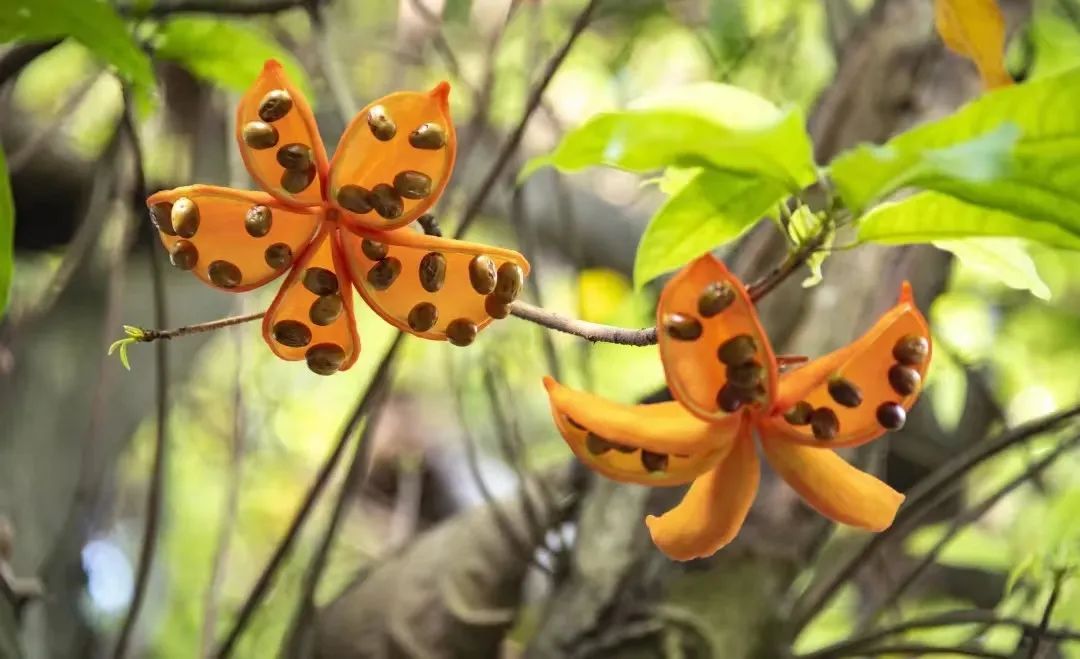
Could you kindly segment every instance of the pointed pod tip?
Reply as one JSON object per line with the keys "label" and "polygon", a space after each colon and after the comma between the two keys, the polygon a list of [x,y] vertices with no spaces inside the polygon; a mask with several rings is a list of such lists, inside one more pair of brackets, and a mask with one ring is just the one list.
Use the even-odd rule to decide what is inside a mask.
{"label": "pointed pod tip", "polygon": [[446,81],[441,81],[430,91],[430,96],[440,104],[444,109],[448,107],[448,98],[450,91],[450,84]]}
{"label": "pointed pod tip", "polygon": [[549,392],[553,391],[558,385],[558,383],[552,377],[548,376],[543,376],[543,382],[545,389]]}
{"label": "pointed pod tip", "polygon": [[282,70],[282,66],[280,62],[275,59],[271,58],[264,61],[264,72],[274,72]]}
{"label": "pointed pod tip", "polygon": [[899,303],[909,303],[914,304],[914,297],[912,287],[909,281],[906,280],[902,282],[899,298]]}

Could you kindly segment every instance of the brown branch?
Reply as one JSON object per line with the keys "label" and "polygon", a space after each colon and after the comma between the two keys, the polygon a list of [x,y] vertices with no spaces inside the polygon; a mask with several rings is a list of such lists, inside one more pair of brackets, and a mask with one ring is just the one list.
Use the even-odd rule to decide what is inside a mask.
{"label": "brown branch", "polygon": [[1064,570],[1058,570],[1054,577],[1053,585],[1042,615],[1038,628],[1034,631],[1031,647],[1027,655],[1027,659],[1036,659],[1040,645],[1040,641],[1047,633],[1052,615],[1059,598],[1060,592],[1066,573]]}
{"label": "brown branch", "polygon": [[518,317],[551,329],[578,336],[592,342],[602,342],[633,346],[645,346],[657,344],[656,328],[629,329],[599,324],[567,317],[518,300],[511,305],[511,314]]}
{"label": "brown branch", "polygon": [[167,330],[155,329],[137,328],[141,333],[137,340],[141,342],[152,342],[163,339],[167,340],[183,336],[211,331],[262,319],[266,312],[258,312],[244,315],[228,317],[202,323]]}
{"label": "brown branch", "polygon": [[230,2],[219,0],[178,0],[171,3],[156,3],[141,11],[132,6],[122,6],[117,9],[123,15],[136,15],[149,18],[160,18],[178,14],[195,13],[230,16],[248,16],[271,15],[303,7],[311,2],[311,0],[264,0],[258,3],[246,2]]}

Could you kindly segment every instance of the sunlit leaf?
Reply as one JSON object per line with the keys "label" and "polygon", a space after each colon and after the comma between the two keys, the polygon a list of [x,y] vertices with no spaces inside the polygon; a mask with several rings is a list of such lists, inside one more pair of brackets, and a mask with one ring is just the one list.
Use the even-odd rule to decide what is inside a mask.
{"label": "sunlit leaf", "polygon": [[[789,236],[797,249],[816,235],[821,229],[823,221],[822,217],[812,212],[806,205],[798,207],[792,214],[788,223],[788,230]],[[823,280],[822,266],[830,253],[829,249],[834,241],[834,232],[830,231],[821,245],[824,249],[814,251],[806,260],[806,267],[810,270],[810,274],[800,284],[805,288],[810,288],[820,284]]]}
{"label": "sunlit leaf", "polygon": [[963,370],[945,350],[935,350],[933,366],[928,373],[927,390],[936,419],[940,427],[947,433],[954,432],[958,426],[964,411],[967,393],[967,377]]}
{"label": "sunlit leaf", "polygon": [[967,239],[965,240],[937,241],[933,243],[936,247],[951,252],[966,266],[986,277],[1000,281],[1008,287],[1019,290],[1027,290],[1040,299],[1049,300],[1051,296],[1050,289],[1038,274],[1034,262],[1020,241],[1011,239]]}
{"label": "sunlit leaf", "polygon": [[996,0],[935,0],[935,20],[937,31],[950,49],[970,59],[976,64],[985,87],[989,89],[1012,84],[1012,79],[1004,66],[1004,53],[1006,36],[1004,19]]}
{"label": "sunlit leaf", "polygon": [[613,270],[605,268],[593,268],[582,271],[578,278],[578,298],[581,318],[587,321],[600,323],[609,322],[613,315],[620,309],[631,292],[629,283],[624,276]]}
{"label": "sunlit leaf", "polygon": [[7,308],[13,276],[13,256],[14,226],[15,220],[13,202],[4,152],[0,148],[0,318],[2,318]]}

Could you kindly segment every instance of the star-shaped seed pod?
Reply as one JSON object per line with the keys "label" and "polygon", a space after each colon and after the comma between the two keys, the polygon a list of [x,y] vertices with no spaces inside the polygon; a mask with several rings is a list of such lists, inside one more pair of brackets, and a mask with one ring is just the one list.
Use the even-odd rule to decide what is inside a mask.
{"label": "star-shaped seed pod", "polygon": [[288,273],[263,322],[263,336],[273,352],[283,360],[305,360],[312,371],[325,375],[349,369],[359,356],[360,344],[353,313],[351,286],[376,313],[399,329],[426,338],[467,346],[492,319],[505,317],[530,266],[518,252],[424,235],[409,226],[436,202],[451,176],[456,152],[456,139],[448,104],[449,84],[442,82],[429,92],[396,92],[367,105],[347,127],[330,162],[309,105],[275,61],[269,61],[237,107],[236,139],[247,170],[263,193],[199,184],[156,193],[147,200],[153,220],[174,267],[189,271],[216,289],[239,293],[254,289]]}
{"label": "star-shaped seed pod", "polygon": [[917,399],[931,359],[932,348],[926,320],[915,306],[909,284],[903,284],[898,302],[857,341],[782,375],[745,287],[721,262],[706,254],[680,272],[665,286],[657,310],[658,343],[667,381],[675,401],[628,406],[562,386],[549,377],[545,379],[555,423],[576,456],[589,467],[613,480],[656,486],[691,485],[681,503],[663,515],[645,519],[654,542],[669,558],[684,560],[709,556],[733,540],[743,523],[758,489],[759,466],[755,435],[769,464],[817,511],[835,521],[877,532],[890,526],[904,497],[876,478],[849,465],[834,450],[861,445],[904,425],[906,414]]}

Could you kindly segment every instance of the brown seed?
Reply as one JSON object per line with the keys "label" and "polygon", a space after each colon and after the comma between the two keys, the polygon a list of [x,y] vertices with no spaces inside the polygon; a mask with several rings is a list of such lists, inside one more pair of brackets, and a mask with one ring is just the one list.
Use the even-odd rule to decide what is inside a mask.
{"label": "brown seed", "polygon": [[330,295],[339,291],[339,282],[335,273],[324,268],[318,267],[310,267],[305,270],[303,277],[303,284],[305,288],[315,295],[320,296]]}
{"label": "brown seed", "polygon": [[279,137],[277,129],[269,124],[261,121],[253,121],[248,123],[243,128],[242,135],[243,140],[248,147],[259,150],[267,149],[273,147],[278,143]]}
{"label": "brown seed", "polygon": [[713,282],[706,286],[698,300],[698,310],[700,315],[705,318],[710,318],[724,311],[734,302],[736,295],[732,286],[727,282]]}
{"label": "brown seed", "polygon": [[446,259],[444,255],[438,252],[430,252],[423,257],[419,264],[419,277],[422,287],[429,292],[436,292],[440,290],[445,283],[446,267]]}
{"label": "brown seed", "polygon": [[392,257],[388,257],[376,263],[368,272],[366,277],[368,282],[374,289],[382,291],[388,289],[396,279],[400,273],[401,267],[401,262],[396,258]]}
{"label": "brown seed", "polygon": [[485,255],[477,255],[469,262],[469,274],[471,285],[476,292],[482,295],[488,295],[494,291],[496,284],[497,276],[495,263],[491,258]]}
{"label": "brown seed", "polygon": [[733,387],[739,389],[752,393],[757,387],[761,385],[765,377],[765,368],[758,362],[753,360],[744,364],[740,364],[736,366],[728,366],[726,372],[728,384]]}
{"label": "brown seed", "polygon": [[287,90],[281,89],[275,89],[270,91],[265,95],[260,103],[258,110],[258,115],[263,122],[271,123],[279,120],[290,112],[293,106],[293,100]]}
{"label": "brown seed", "polygon": [[423,199],[430,195],[432,187],[432,181],[430,177],[418,171],[407,170],[399,173],[395,176],[393,183],[394,188],[403,198],[416,200]]}
{"label": "brown seed", "polygon": [[814,409],[807,401],[801,401],[784,413],[784,418],[789,424],[799,426],[809,424]]}
{"label": "brown seed", "polygon": [[524,274],[522,268],[515,263],[507,261],[498,267],[495,287],[492,294],[496,299],[504,303],[508,304],[514,301],[520,293],[523,284]]}
{"label": "brown seed", "polygon": [[394,188],[386,184],[378,184],[373,188],[369,197],[370,204],[379,215],[388,220],[396,219],[402,215],[404,210],[404,206],[403,201]]}
{"label": "brown seed", "polygon": [[178,240],[172,247],[170,251],[170,261],[172,265],[182,270],[190,270],[195,267],[198,261],[198,250],[194,244],[186,240]]}
{"label": "brown seed", "polygon": [[238,266],[227,261],[221,260],[210,262],[208,269],[209,277],[214,284],[223,288],[233,288],[239,285],[242,280],[242,274]]}
{"label": "brown seed", "polygon": [[175,236],[176,232],[172,225],[171,216],[172,203],[168,202],[160,202],[152,205],[149,209],[151,220],[155,227],[162,233],[169,236]]}
{"label": "brown seed", "polygon": [[320,326],[327,326],[333,323],[341,316],[343,309],[343,301],[340,295],[336,294],[331,294],[319,297],[313,302],[309,310],[309,317],[314,324]]}
{"label": "brown seed", "polygon": [[311,148],[305,145],[298,143],[290,143],[279,148],[276,155],[277,162],[285,169],[302,172],[306,172],[313,167],[313,158]]}
{"label": "brown seed", "polygon": [[718,393],[716,400],[719,410],[729,413],[734,413],[743,405],[744,401],[743,393],[735,387],[725,385]]}
{"label": "brown seed", "polygon": [[834,377],[828,383],[828,391],[833,400],[844,407],[855,408],[859,406],[863,401],[863,397],[859,387],[847,379],[840,377]]}
{"label": "brown seed", "polygon": [[331,375],[339,370],[345,359],[345,351],[341,346],[330,343],[321,343],[308,349],[305,356],[309,369],[319,375]]}
{"label": "brown seed", "polygon": [[428,150],[436,150],[442,148],[446,143],[446,131],[440,124],[429,122],[420,126],[409,135],[409,142],[414,148]]}
{"label": "brown seed", "polygon": [[268,266],[276,270],[283,269],[291,265],[293,257],[292,250],[289,245],[282,243],[276,243],[268,246],[264,253],[264,259]]}
{"label": "brown seed", "polygon": [[738,335],[726,341],[719,347],[717,355],[720,362],[730,366],[737,366],[753,360],[757,352],[757,346],[755,340],[749,335]]}
{"label": "brown seed", "polygon": [[282,174],[280,183],[283,189],[292,194],[298,194],[310,186],[315,179],[316,171],[313,166],[306,170],[290,170],[286,169]]}
{"label": "brown seed", "polygon": [[170,215],[171,222],[176,234],[184,238],[192,238],[196,233],[200,224],[200,214],[197,206],[190,198],[182,197],[175,201],[172,207]]}
{"label": "brown seed", "polygon": [[878,422],[884,429],[896,431],[904,427],[906,420],[906,411],[902,406],[894,402],[887,402],[880,405],[876,411],[876,417]]}
{"label": "brown seed", "polygon": [[311,330],[304,324],[295,320],[283,320],[273,324],[272,331],[274,337],[277,342],[288,347],[297,348],[303,347],[309,344],[312,337]]}
{"label": "brown seed", "polygon": [[372,209],[370,197],[370,191],[363,187],[351,184],[342,186],[338,191],[336,195],[336,200],[338,204],[347,210],[359,214],[369,213]]}
{"label": "brown seed", "polygon": [[396,134],[396,125],[387,113],[383,106],[378,105],[371,108],[368,113],[367,120],[370,129],[375,138],[381,141],[390,141]]}
{"label": "brown seed", "polygon": [[510,312],[510,305],[502,302],[493,295],[485,296],[485,312],[491,317],[497,319],[502,319],[508,316]]}
{"label": "brown seed", "polygon": [[383,259],[387,256],[389,249],[386,244],[365,238],[362,242],[361,247],[363,254],[369,259],[373,261],[378,261]]}
{"label": "brown seed", "polygon": [[660,453],[656,453],[646,450],[642,450],[641,455],[641,460],[642,464],[647,471],[652,472],[663,471],[667,469],[668,463],[668,455]]}
{"label": "brown seed", "polygon": [[895,364],[888,370],[888,379],[890,384],[894,391],[902,396],[907,396],[913,394],[918,390],[921,383],[921,375],[917,370],[900,364]]}
{"label": "brown seed", "polygon": [[436,306],[429,302],[422,302],[415,305],[410,311],[408,317],[408,323],[411,329],[418,332],[425,332],[434,327],[438,319],[438,311]]}
{"label": "brown seed", "polygon": [[601,455],[613,449],[615,444],[593,433],[589,432],[586,437],[586,447],[591,454],[596,455]]}
{"label": "brown seed", "polygon": [[678,313],[672,313],[665,315],[663,320],[664,328],[668,335],[675,339],[682,341],[692,341],[698,339],[702,335],[703,329],[701,323],[695,318],[691,316]]}
{"label": "brown seed", "polygon": [[810,416],[810,423],[812,432],[815,438],[822,440],[831,440],[836,436],[839,431],[839,420],[836,414],[831,408],[821,407],[814,410]]}
{"label": "brown seed", "polygon": [[477,326],[472,322],[467,319],[462,318],[451,321],[446,328],[446,334],[449,341],[456,346],[469,346],[474,340],[478,331]]}
{"label": "brown seed", "polygon": [[262,237],[268,234],[272,225],[272,212],[267,206],[257,205],[247,211],[245,218],[245,228],[248,234],[254,237]]}
{"label": "brown seed", "polygon": [[898,340],[895,345],[892,352],[895,359],[902,364],[910,366],[921,364],[925,360],[929,353],[929,343],[927,339],[923,337],[915,335],[907,335]]}

